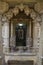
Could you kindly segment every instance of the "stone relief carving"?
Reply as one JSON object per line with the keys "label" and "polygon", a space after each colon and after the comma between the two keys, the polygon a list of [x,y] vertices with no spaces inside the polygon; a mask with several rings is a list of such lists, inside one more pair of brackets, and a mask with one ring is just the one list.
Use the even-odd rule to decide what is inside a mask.
{"label": "stone relief carving", "polygon": [[19,9],[16,7],[15,7],[12,12],[13,12],[15,16],[19,13]]}
{"label": "stone relief carving", "polygon": [[6,22],[7,21],[7,17],[3,15],[2,18],[2,22]]}
{"label": "stone relief carving", "polygon": [[7,10],[8,12],[9,6],[6,2],[1,2],[0,0],[0,14],[2,14],[6,12]]}
{"label": "stone relief carving", "polygon": [[24,11],[27,16],[31,13],[31,9],[27,6],[24,8]]}
{"label": "stone relief carving", "polygon": [[[34,9],[29,8],[27,5],[23,5],[23,4],[21,4],[17,6],[16,4],[15,8],[9,9],[9,6],[7,6],[7,12],[6,12],[6,9],[5,10],[2,10],[4,14],[3,14],[3,16],[0,16],[0,19],[1,19],[2,23],[8,22],[7,23],[10,22],[10,19],[13,18],[13,14],[16,16],[17,16],[18,13],[19,13],[19,8],[21,12],[24,10],[24,12],[26,14],[27,17],[30,14],[31,18],[33,19],[33,22],[37,22],[40,23],[41,22],[41,18],[39,14],[37,14],[37,12],[36,11],[34,11]],[[6,5],[5,5],[6,6]],[[4,7],[3,8],[4,8]],[[9,9],[9,10],[8,9]],[[1,11],[1,10],[0,11]],[[38,15],[38,16],[37,16]],[[2,18],[2,19],[1,18]],[[6,26],[6,25],[5,26]]]}
{"label": "stone relief carving", "polygon": [[21,3],[19,6],[18,6],[21,11],[23,11],[23,10],[25,6]]}
{"label": "stone relief carving", "polygon": [[40,6],[40,3],[36,3],[34,7],[35,11],[36,10],[39,14],[41,10]]}
{"label": "stone relief carving", "polygon": [[[9,4],[5,2],[0,1],[0,14],[2,14],[8,11],[9,9]],[[29,5],[23,5],[25,4],[21,3],[17,5],[15,5],[15,8],[17,8],[21,10],[22,12],[25,8],[29,11],[28,12],[30,11],[30,9],[28,10],[29,7],[27,6]],[[40,7],[41,7],[40,3],[36,3],[34,6],[35,11],[39,13],[40,13],[41,9]]]}
{"label": "stone relief carving", "polygon": [[32,18],[33,19],[35,19],[37,15],[37,14],[32,8],[30,15]]}
{"label": "stone relief carving", "polygon": [[5,15],[5,18],[6,16],[9,21],[13,16],[13,13],[11,8],[7,13],[3,14]]}
{"label": "stone relief carving", "polygon": [[[30,7],[28,7],[28,5],[25,5],[21,3],[21,4],[18,5],[15,5],[15,7],[14,8],[9,9],[9,6],[8,3],[5,2],[0,2],[0,5],[1,7],[0,7],[0,13],[2,14],[1,12],[2,11],[4,14],[3,15],[6,15],[4,16],[6,18],[7,17],[8,20],[10,20],[13,17],[13,14],[16,16],[19,13],[19,9],[20,9],[20,11],[23,11],[23,9],[25,14],[26,14],[27,16],[30,14],[31,17],[32,17],[32,19],[34,19],[37,18],[38,21],[41,20],[40,15],[38,15],[38,17],[37,17],[37,13],[36,10],[38,11],[37,9],[41,9],[39,8],[40,7],[40,4],[39,3],[35,4],[35,6],[34,9],[31,9]],[[1,4],[3,4],[2,6]],[[3,5],[5,5],[3,6]],[[37,7],[35,8],[35,7]],[[36,9],[34,10],[34,9]],[[7,11],[7,12],[6,12]],[[39,12],[38,12],[39,13]],[[3,18],[2,18],[3,19]],[[4,19],[5,20],[5,19]]]}

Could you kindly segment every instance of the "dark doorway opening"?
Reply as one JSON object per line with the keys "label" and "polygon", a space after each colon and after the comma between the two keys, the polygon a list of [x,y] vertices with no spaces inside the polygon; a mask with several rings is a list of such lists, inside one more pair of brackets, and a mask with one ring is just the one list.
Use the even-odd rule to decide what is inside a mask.
{"label": "dark doorway opening", "polygon": [[16,26],[15,30],[16,36],[16,46],[26,46],[26,37],[27,29],[27,25],[23,23],[18,23]]}

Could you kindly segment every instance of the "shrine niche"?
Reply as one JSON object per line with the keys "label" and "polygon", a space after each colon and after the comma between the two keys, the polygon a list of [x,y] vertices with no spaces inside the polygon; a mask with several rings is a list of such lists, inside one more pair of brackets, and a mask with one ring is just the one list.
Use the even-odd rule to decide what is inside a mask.
{"label": "shrine niche", "polygon": [[16,25],[15,33],[16,37],[16,46],[22,46],[20,47],[25,46],[26,46],[26,28],[27,30],[26,25],[27,24],[19,23]]}
{"label": "shrine niche", "polygon": [[[23,3],[19,3],[21,4],[18,4],[13,7],[9,7],[9,5],[4,5],[9,8],[6,10],[8,11],[4,10],[6,11],[0,10],[2,11],[2,15],[0,15],[1,18],[0,19],[2,22],[2,31],[3,43],[4,47],[3,45],[4,51],[4,53],[7,49],[7,51],[12,52],[12,51],[15,52],[20,52],[18,51],[22,52],[20,51],[24,52],[22,51],[26,50],[24,51],[29,53],[29,50],[34,50],[34,47],[36,49],[39,43],[40,39],[40,29],[41,21],[41,17],[39,13],[37,12],[35,8],[31,7],[28,7],[30,6]],[[7,4],[8,4],[8,3],[7,2]],[[35,7],[36,7],[36,6],[35,5]],[[23,26],[20,26],[21,25]],[[37,43],[37,44],[36,45],[36,43]],[[5,48],[6,48],[6,49],[5,50]]]}

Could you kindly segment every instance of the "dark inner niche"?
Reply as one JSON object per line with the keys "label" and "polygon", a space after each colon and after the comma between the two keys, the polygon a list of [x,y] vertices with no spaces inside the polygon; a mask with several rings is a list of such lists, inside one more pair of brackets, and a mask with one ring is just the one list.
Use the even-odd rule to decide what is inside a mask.
{"label": "dark inner niche", "polygon": [[16,26],[15,30],[16,38],[16,46],[26,46],[26,37],[27,29],[27,25],[23,23],[18,23]]}

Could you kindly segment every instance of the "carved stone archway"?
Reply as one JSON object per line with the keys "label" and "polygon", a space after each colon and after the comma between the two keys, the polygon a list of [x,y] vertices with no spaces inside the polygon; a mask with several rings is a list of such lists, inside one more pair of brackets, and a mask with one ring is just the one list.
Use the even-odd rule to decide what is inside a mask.
{"label": "carved stone archway", "polygon": [[[0,5],[2,8],[0,8],[0,20],[2,22],[2,30],[4,31],[2,32],[2,37],[3,37],[3,44],[4,45],[3,48],[4,48],[4,54],[6,50],[7,50],[7,53],[9,50],[8,48],[9,48],[9,23],[10,21],[13,18],[13,15],[17,16],[18,13],[19,13],[19,9],[22,12],[24,10],[24,12],[26,14],[27,17],[30,14],[31,18],[34,20],[32,21],[34,24],[35,27],[34,29],[35,30],[35,34],[34,34],[36,38],[34,39],[34,48],[35,46],[37,47],[37,46],[39,46],[39,41],[41,40],[39,38],[40,38],[40,24],[41,24],[40,8],[36,6],[39,6],[39,3],[38,4],[35,4],[35,7],[34,8],[31,8],[28,5],[25,5],[21,3],[19,5],[14,6],[14,8],[9,9],[9,6],[8,3],[5,2],[3,2],[4,3],[4,7],[3,4],[2,4],[2,1]],[[38,43],[38,45],[35,44]],[[1,6],[1,4],[3,5]],[[7,61],[7,58],[6,61]],[[3,32],[5,32],[3,33]],[[6,35],[6,34],[8,34]],[[12,25],[12,24],[11,24]],[[7,44],[6,44],[7,43]],[[6,49],[7,48],[7,49]]]}
{"label": "carved stone archway", "polygon": [[[8,6],[5,5],[8,9],[7,9],[8,11],[6,12],[6,8],[5,11],[2,10],[2,12],[5,12],[4,14],[2,13],[3,15],[0,16],[1,18],[2,23],[5,23],[3,24],[4,27],[3,28],[6,29],[4,30],[5,32],[3,33],[2,37],[5,38],[5,37],[8,37],[6,38],[6,42],[5,43],[7,42],[8,44],[9,45],[9,42],[7,42],[8,41],[7,38],[9,39],[9,33],[8,32],[9,32],[8,27],[9,27],[9,22],[10,22],[10,20],[13,18],[13,15],[16,16],[19,14],[19,9],[21,12],[24,11],[25,14],[26,14],[26,16],[30,15],[30,17],[33,19],[33,23],[35,23],[35,26],[37,26],[37,23],[39,23],[38,30],[41,31],[39,29],[40,28],[41,18],[40,14],[38,12],[28,6],[28,5],[25,5],[21,3],[21,4],[17,5],[14,8],[11,8],[10,10]],[[38,32],[34,33],[37,34]],[[37,41],[40,41],[37,39]],[[8,35],[6,36],[6,34]],[[36,42],[36,39],[35,39]],[[6,4],[6,3],[5,3]],[[7,27],[6,27],[7,26]],[[40,33],[39,33],[40,34]],[[5,34],[5,35],[4,34]],[[4,36],[3,36],[4,35]],[[36,35],[35,35],[36,36]],[[5,40],[5,39],[4,39]],[[37,43],[37,42],[36,43]],[[8,47],[9,47],[9,46]]]}

